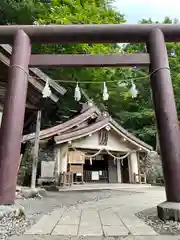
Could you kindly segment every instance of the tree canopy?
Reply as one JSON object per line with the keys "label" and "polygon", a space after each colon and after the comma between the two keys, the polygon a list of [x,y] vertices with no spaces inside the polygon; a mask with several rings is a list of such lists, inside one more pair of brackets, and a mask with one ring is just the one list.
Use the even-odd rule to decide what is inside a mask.
{"label": "tree canopy", "polygon": [[[47,123],[54,124],[58,121],[65,120],[64,116],[71,116],[70,108],[75,110],[80,107],[79,103],[74,101],[74,90],[77,81],[83,90],[100,108],[107,109],[114,119],[124,127],[143,140],[151,145],[155,146],[156,136],[155,118],[151,95],[150,83],[148,75],[148,69],[138,69],[134,68],[73,68],[67,69],[63,68],[51,69],[46,69],[47,73],[60,84],[64,86],[68,90],[66,95],[62,98],[56,111],[52,108],[46,107],[44,115],[44,127]],[[112,7],[112,2],[107,0],[52,0],[50,1],[46,0],[42,1],[34,0],[2,0],[0,8],[1,13],[0,18],[0,24],[105,24],[116,23],[120,24],[126,22],[125,16]],[[40,53],[62,53],[66,54],[71,53],[96,54],[125,53],[146,52],[146,48],[144,44],[68,44],[64,45],[60,44],[43,45],[37,44],[33,46],[33,52]],[[180,44],[176,43],[168,43],[167,45],[174,89],[178,113],[180,114],[180,101],[178,97],[180,90],[180,76],[179,72]],[[136,99],[132,99],[129,90],[133,78],[139,93]],[[102,99],[103,82],[107,83],[109,94],[109,100],[105,102]],[[166,17],[163,23],[178,23],[178,19],[172,20]],[[151,19],[142,19],[139,24],[153,23]],[[82,101],[87,100],[84,95]]]}

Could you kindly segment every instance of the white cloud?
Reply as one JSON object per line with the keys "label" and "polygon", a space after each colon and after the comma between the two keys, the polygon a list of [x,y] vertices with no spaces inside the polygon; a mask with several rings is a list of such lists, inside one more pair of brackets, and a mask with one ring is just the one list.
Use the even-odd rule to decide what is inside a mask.
{"label": "white cloud", "polygon": [[172,1],[166,0],[117,0],[114,4],[119,10],[121,13],[125,14],[127,20],[131,23],[136,23],[143,18],[152,18],[152,20],[162,21],[167,15],[171,18],[176,18],[180,19],[180,1],[178,0],[170,0]]}

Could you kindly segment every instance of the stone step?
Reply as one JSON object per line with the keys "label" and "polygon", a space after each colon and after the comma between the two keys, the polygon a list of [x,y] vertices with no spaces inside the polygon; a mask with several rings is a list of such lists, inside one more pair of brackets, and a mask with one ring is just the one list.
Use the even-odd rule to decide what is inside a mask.
{"label": "stone step", "polygon": [[25,235],[46,235],[51,234],[51,233],[58,222],[61,218],[65,210],[65,208],[60,208],[62,209],[55,210],[48,215],[44,215],[39,221],[28,230],[25,233]]}

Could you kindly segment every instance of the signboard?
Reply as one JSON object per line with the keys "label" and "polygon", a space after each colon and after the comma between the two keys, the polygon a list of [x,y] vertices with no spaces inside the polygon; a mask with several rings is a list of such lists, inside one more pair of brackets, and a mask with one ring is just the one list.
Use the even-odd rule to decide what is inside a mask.
{"label": "signboard", "polygon": [[92,171],[91,180],[99,180],[99,172],[97,171]]}
{"label": "signboard", "polygon": [[82,176],[82,173],[76,173],[76,176]]}
{"label": "signboard", "polygon": [[54,171],[55,163],[54,161],[50,161],[46,162],[47,161],[42,161],[41,164],[41,178],[53,178],[54,176]]}
{"label": "signboard", "polygon": [[85,162],[85,154],[83,152],[79,151],[69,151],[68,156],[68,162],[71,164],[84,164]]}

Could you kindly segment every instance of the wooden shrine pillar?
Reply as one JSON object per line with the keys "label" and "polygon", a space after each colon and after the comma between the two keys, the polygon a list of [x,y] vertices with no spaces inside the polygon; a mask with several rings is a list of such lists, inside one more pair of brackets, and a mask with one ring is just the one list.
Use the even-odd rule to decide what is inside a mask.
{"label": "wooden shrine pillar", "polygon": [[0,134],[0,205],[6,205],[13,204],[14,202],[16,186],[18,169],[20,158],[20,152],[25,110],[26,100],[28,81],[28,67],[30,58],[31,50],[31,44],[29,38],[23,30],[18,30],[14,40],[13,50],[10,63],[9,72],[7,91],[5,96],[4,109],[3,113],[1,129]]}
{"label": "wooden shrine pillar", "polygon": [[36,125],[35,140],[34,147],[33,160],[32,167],[31,184],[31,188],[35,188],[36,186],[36,179],[38,163],[39,146],[39,139],[41,124],[41,110],[38,110],[37,115]]}
{"label": "wooden shrine pillar", "polygon": [[150,65],[151,79],[151,84],[156,117],[157,122],[157,126],[160,144],[160,149],[161,153],[165,184],[166,194],[168,202],[180,202],[180,137],[180,127],[179,127],[177,114],[174,96],[169,66],[168,59],[167,51],[166,47],[163,32],[159,29],[155,29],[150,32],[147,45],[150,56],[151,66]]}

